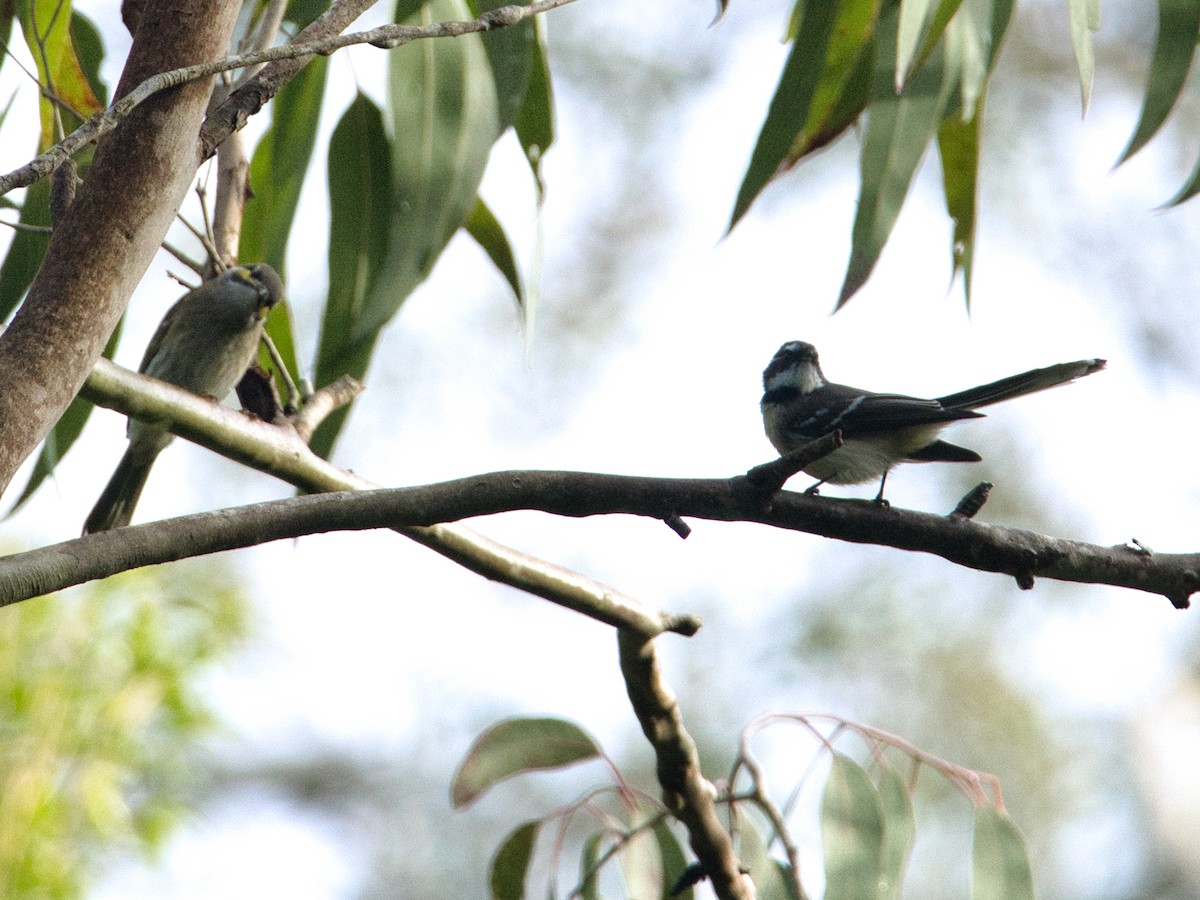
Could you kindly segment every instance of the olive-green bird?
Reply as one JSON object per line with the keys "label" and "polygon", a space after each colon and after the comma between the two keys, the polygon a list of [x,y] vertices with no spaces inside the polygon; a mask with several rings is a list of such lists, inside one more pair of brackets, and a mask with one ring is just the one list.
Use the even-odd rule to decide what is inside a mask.
{"label": "olive-green bird", "polygon": [[[254,359],[269,309],[283,299],[284,287],[278,274],[268,264],[256,263],[232,268],[185,294],[165,315],[146,349],[139,372],[220,401],[235,387]],[[163,424],[129,418],[127,430],[129,446],[82,529],[84,535],[128,525],[156,457],[174,438]]]}

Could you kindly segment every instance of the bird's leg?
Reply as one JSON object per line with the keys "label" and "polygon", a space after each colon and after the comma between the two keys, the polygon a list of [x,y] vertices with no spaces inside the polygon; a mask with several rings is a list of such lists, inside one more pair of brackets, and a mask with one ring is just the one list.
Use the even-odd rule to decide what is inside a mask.
{"label": "bird's leg", "polygon": [[827,479],[820,479],[802,493],[806,495],[815,496],[819,496],[819,487],[825,483],[826,483]]}
{"label": "bird's leg", "polygon": [[884,499],[883,495],[889,470],[885,470],[882,477],[879,491],[874,501],[878,506],[890,506],[890,502]]}

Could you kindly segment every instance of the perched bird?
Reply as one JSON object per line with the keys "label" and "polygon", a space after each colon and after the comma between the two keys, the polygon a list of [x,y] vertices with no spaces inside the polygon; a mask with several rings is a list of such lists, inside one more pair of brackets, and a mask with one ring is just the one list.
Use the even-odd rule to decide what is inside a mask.
{"label": "perched bird", "polygon": [[[232,268],[188,292],[168,310],[147,347],[138,371],[201,395],[221,400],[235,387],[255,357],[265,318],[273,306],[283,299],[283,285],[278,274],[267,264],[257,263]],[[84,535],[128,525],[156,457],[174,437],[162,424],[129,418],[127,430],[130,445],[86,521],[83,531]]]}
{"label": "perched bird", "polygon": [[954,421],[982,416],[978,408],[1060,385],[1105,368],[1105,359],[1088,359],[1040,368],[936,399],[923,399],[897,394],[876,393],[826,381],[821,370],[815,346],[794,340],[782,345],[763,372],[764,393],[760,404],[767,436],[781,455],[837,430],[842,431],[843,446],[802,470],[819,481],[809,489],[810,494],[823,483],[846,485],[881,479],[877,502],[881,502],[888,472],[898,462],[980,462],[980,454],[937,438],[941,431]]}

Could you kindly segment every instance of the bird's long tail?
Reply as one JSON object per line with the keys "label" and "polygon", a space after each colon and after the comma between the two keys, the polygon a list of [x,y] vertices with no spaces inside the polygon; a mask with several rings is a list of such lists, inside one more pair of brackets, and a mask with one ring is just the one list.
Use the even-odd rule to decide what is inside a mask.
{"label": "bird's long tail", "polygon": [[1061,385],[1103,369],[1107,360],[1097,358],[1059,364],[1032,370],[937,399],[943,407],[970,410]]}
{"label": "bird's long tail", "polygon": [[131,445],[123,456],[118,466],[87,519],[82,534],[90,534],[128,525],[158,453],[158,448],[147,458],[145,452],[139,452]]}

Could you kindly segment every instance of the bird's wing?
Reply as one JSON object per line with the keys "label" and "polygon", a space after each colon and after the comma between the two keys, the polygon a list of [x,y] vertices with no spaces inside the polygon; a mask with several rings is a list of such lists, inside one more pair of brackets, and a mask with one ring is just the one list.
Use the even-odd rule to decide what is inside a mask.
{"label": "bird's wing", "polygon": [[911,427],[943,423],[960,419],[978,417],[982,414],[963,409],[948,409],[937,401],[895,394],[878,394],[847,389],[843,391],[839,386],[829,385],[826,389],[838,387],[823,407],[802,417],[798,415],[789,417],[783,425],[791,432],[815,438],[840,429],[846,438],[869,435]]}

